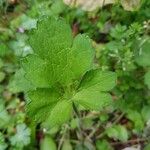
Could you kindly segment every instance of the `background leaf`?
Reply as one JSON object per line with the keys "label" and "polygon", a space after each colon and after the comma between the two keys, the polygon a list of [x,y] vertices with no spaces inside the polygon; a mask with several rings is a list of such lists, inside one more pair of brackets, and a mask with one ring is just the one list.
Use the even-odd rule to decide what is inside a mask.
{"label": "background leaf", "polygon": [[106,129],[106,132],[108,136],[113,138],[116,139],[120,140],[120,141],[124,142],[128,140],[128,133],[125,127],[120,125],[115,125]]}
{"label": "background leaf", "polygon": [[135,61],[136,61],[138,65],[145,67],[146,66],[150,66],[150,60],[149,62],[150,54],[150,50],[149,52],[150,46],[150,39],[147,39],[141,43],[140,44],[139,49],[140,47],[140,51],[139,56],[136,57]]}
{"label": "background leaf", "polygon": [[144,78],[144,82],[148,87],[150,90],[150,71],[149,71],[145,74]]}
{"label": "background leaf", "polygon": [[48,135],[47,134],[44,138],[44,139],[41,140],[40,145],[40,150],[57,150],[55,141],[52,139],[53,138]]}

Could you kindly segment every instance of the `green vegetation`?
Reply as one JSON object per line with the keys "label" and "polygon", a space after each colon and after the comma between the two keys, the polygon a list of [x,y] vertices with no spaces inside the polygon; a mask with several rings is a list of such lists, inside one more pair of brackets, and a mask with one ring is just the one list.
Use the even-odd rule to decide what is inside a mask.
{"label": "green vegetation", "polygon": [[0,3],[0,150],[32,150],[36,149],[43,150],[127,150],[149,150],[150,142],[150,57],[150,0],[120,0],[116,1],[110,0],[105,0],[103,3],[98,0],[85,2],[85,0],[47,0],[43,1],[39,0],[21,0],[1,0]]}

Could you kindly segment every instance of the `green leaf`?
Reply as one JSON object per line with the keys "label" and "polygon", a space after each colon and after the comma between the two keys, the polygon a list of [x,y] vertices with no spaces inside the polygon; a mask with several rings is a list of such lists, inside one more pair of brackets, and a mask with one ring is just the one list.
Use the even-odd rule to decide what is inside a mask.
{"label": "green leaf", "polygon": [[51,10],[53,15],[55,15],[55,16],[60,14],[63,13],[63,12],[65,9],[66,8],[62,0],[60,0],[52,2],[52,4],[50,10]]}
{"label": "green leaf", "polygon": [[44,137],[45,138],[41,140],[40,145],[40,150],[57,150],[56,144],[52,138],[49,136],[47,135]]}
{"label": "green leaf", "polygon": [[30,55],[26,57],[23,61],[23,68],[25,71],[26,72],[25,77],[30,81],[31,81],[32,84],[39,87],[50,87],[50,83],[52,82],[50,78],[49,79],[50,74],[50,70],[48,70],[48,64],[43,60],[37,56],[35,55]]}
{"label": "green leaf", "polygon": [[120,125],[114,125],[114,126],[107,128],[106,131],[107,135],[112,138],[117,139],[123,142],[126,142],[128,139],[128,133],[125,127]]}
{"label": "green leaf", "polygon": [[96,92],[93,88],[93,90],[83,90],[77,93],[73,98],[74,102],[83,106],[87,109],[94,110],[100,110],[100,111],[105,107],[111,104],[111,100],[112,100],[111,96],[109,94],[97,91]]}
{"label": "green leaf", "polygon": [[96,146],[97,150],[113,150],[113,149],[109,143],[105,140],[100,141],[100,140],[96,142]]}
{"label": "green leaf", "polygon": [[26,30],[31,30],[32,28],[36,28],[36,26],[37,20],[29,17],[24,14],[23,15],[22,14],[20,18],[19,18],[21,22],[21,23],[20,27],[24,28]]}
{"label": "green leaf", "polygon": [[[22,67],[25,72],[25,76],[36,88],[36,90],[28,92],[28,97],[29,99],[27,107],[27,111],[30,117],[39,122],[45,121],[46,125],[49,124],[51,128],[56,125],[60,125],[67,121],[70,118],[72,110],[72,101],[86,107],[88,109],[93,109],[100,110],[111,103],[111,96],[107,92],[113,88],[116,81],[116,77],[114,73],[110,72],[102,72],[99,70],[94,70],[90,71],[93,67],[94,55],[94,51],[91,45],[90,39],[86,36],[80,34],[73,38],[70,27],[66,24],[64,20],[51,17],[42,19],[38,24],[37,30],[33,30],[29,36],[29,43],[33,49],[34,53],[29,55],[22,60]],[[80,86],[75,84],[80,82],[82,78]],[[87,70],[89,72],[86,74]]]}
{"label": "green leaf", "polygon": [[22,61],[22,65],[26,73],[26,78],[30,80],[32,83],[38,87],[50,87],[55,84],[59,83],[63,85],[67,85],[71,83],[76,79],[80,78],[81,76],[85,74],[86,71],[91,69],[93,61],[94,53],[93,48],[92,50],[90,39],[84,35],[80,35],[76,36],[74,40],[73,39],[69,25],[65,23],[66,22],[60,19],[59,20],[54,18],[46,18],[44,19],[38,23],[38,28],[31,33],[29,37],[29,42],[33,49],[34,53],[34,54],[27,57]]}
{"label": "green leaf", "polygon": [[92,47],[90,39],[85,35],[82,35],[80,34],[76,36],[73,42],[73,45],[71,49],[72,53],[70,57],[71,57],[70,62],[71,60],[71,67],[70,65],[72,72],[76,75],[74,76],[80,77],[86,73],[88,71],[93,68],[94,52],[93,48]]}
{"label": "green leaf", "polygon": [[29,54],[33,53],[32,49],[31,48],[27,43],[28,37],[26,34],[18,34],[17,33],[16,38],[15,40],[11,40],[9,43],[9,47],[13,50],[14,54],[19,57],[24,57],[28,55]]}
{"label": "green leaf", "polygon": [[111,99],[112,101],[110,94],[107,93],[107,91],[111,90],[114,86],[116,82],[116,76],[114,73],[110,72],[104,72],[98,69],[96,70],[92,70],[90,71],[86,74],[81,82],[80,86],[78,91],[73,98],[74,102],[83,106],[87,109],[96,110],[101,110],[105,107],[111,104]]}
{"label": "green leaf", "polygon": [[131,120],[132,122],[133,120],[135,130],[138,131],[139,131],[143,130],[144,126],[144,124],[142,116],[139,112],[132,110],[128,110],[127,114],[127,118]]}
{"label": "green leaf", "polygon": [[150,120],[150,106],[148,105],[149,106],[144,106],[142,109],[142,113],[141,113],[143,118],[146,123]]}
{"label": "green leaf", "polygon": [[[72,36],[71,29],[68,24],[66,24],[64,20],[53,18],[54,17],[49,18],[45,17],[45,18],[39,21],[38,22],[37,26],[37,30],[34,30],[30,33],[29,38],[29,42],[33,49],[35,53],[45,59],[46,58],[51,58],[53,54],[53,57],[58,55],[57,53],[61,50],[71,47],[73,38]],[[55,51],[56,53],[54,53]]]}
{"label": "green leaf", "polygon": [[145,39],[144,41],[138,42],[140,43],[139,46],[139,51],[140,51],[138,56],[137,56],[135,60],[138,65],[145,67],[146,66],[150,66],[150,60],[149,62],[150,54],[150,49],[149,51],[150,47],[150,39]]}
{"label": "green leaf", "polygon": [[63,100],[59,102],[55,105],[51,111],[51,113],[47,120],[46,121],[50,126],[51,127],[55,126],[56,125],[60,125],[68,121],[70,118],[72,110],[72,105],[71,101],[67,100]]}
{"label": "green leaf", "polygon": [[150,143],[148,143],[144,148],[144,150],[149,150],[150,148]]}
{"label": "green leaf", "polygon": [[148,87],[150,90],[150,69],[144,76],[144,82]]}
{"label": "green leaf", "polygon": [[107,71],[106,73],[106,71],[102,71],[99,69],[95,70],[92,70],[87,73],[84,77],[81,83],[79,90],[86,89],[90,90],[93,89],[96,91],[109,91],[115,86],[117,78],[115,73]]}
{"label": "green leaf", "polygon": [[25,75],[25,73],[23,69],[19,69],[15,74],[12,79],[8,86],[9,90],[14,93],[21,92],[25,91],[25,92],[30,90],[34,90],[35,87],[24,77]]}
{"label": "green leaf", "polygon": [[3,101],[4,100],[0,99],[0,128],[4,127],[8,124],[10,120],[10,116],[8,114],[8,112],[7,112],[5,107],[4,106]]}
{"label": "green leaf", "polygon": [[9,51],[7,46],[5,45],[7,44],[1,43],[0,44],[0,57],[3,57],[8,54]]}
{"label": "green leaf", "polygon": [[5,77],[5,73],[4,72],[0,72],[0,82],[2,82],[3,81]]}
{"label": "green leaf", "polygon": [[79,123],[79,119],[78,118],[74,118],[70,121],[70,125],[71,129],[76,129],[77,128]]}
{"label": "green leaf", "polygon": [[11,145],[15,146],[19,148],[22,148],[30,143],[30,132],[31,132],[29,128],[26,128],[28,127],[24,124],[18,124],[16,128],[17,132],[14,136],[10,137]]}
{"label": "green leaf", "polygon": [[0,150],[6,150],[7,146],[8,146],[5,142],[5,140],[3,135],[0,131]]}
{"label": "green leaf", "polygon": [[0,60],[0,70],[2,68],[4,64],[1,58]]}
{"label": "green leaf", "polygon": [[38,122],[42,121],[46,121],[44,120],[50,115],[52,108],[56,105],[59,100],[60,95],[53,89],[39,89],[32,91],[28,92],[28,98],[29,100],[27,106],[26,105],[28,115],[34,120]]}
{"label": "green leaf", "polygon": [[11,24],[11,28],[20,28],[18,27],[23,28],[23,31],[25,29],[26,30],[30,30],[34,28],[36,28],[36,24],[37,20],[28,16],[23,13],[24,14],[22,14],[18,17],[16,17],[16,18],[12,20],[10,24]]}
{"label": "green leaf", "polygon": [[[125,37],[127,28],[126,26],[123,26],[119,24],[118,24],[113,28],[112,28],[110,33],[111,37],[113,37],[115,39],[120,40]],[[118,45],[120,47],[122,46],[118,44],[120,43],[118,43],[115,45],[114,46]],[[111,42],[116,43],[114,41]]]}

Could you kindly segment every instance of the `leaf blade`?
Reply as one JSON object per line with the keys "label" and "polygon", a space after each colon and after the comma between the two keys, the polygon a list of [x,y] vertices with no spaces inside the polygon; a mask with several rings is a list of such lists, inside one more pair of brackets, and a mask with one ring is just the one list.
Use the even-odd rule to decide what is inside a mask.
{"label": "leaf blade", "polygon": [[68,121],[71,115],[72,108],[72,104],[71,101],[67,100],[61,100],[63,101],[59,101],[52,110],[50,115],[46,121],[46,123],[47,123],[51,126],[49,127],[53,127],[57,125],[59,126],[59,125],[63,124],[63,123]]}
{"label": "leaf blade", "polygon": [[28,92],[28,96],[29,100],[27,105],[26,106],[27,112],[29,116],[33,118],[36,122],[40,122],[46,120],[46,118],[50,115],[52,108],[56,105],[59,100],[60,95],[55,90],[47,89],[39,89],[32,91]]}

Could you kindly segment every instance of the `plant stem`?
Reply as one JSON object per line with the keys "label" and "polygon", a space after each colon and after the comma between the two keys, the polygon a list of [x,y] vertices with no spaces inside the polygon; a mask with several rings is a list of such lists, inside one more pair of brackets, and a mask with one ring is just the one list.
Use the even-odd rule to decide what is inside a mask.
{"label": "plant stem", "polygon": [[58,149],[59,150],[60,150],[64,141],[66,135],[67,129],[68,128],[66,124],[65,127],[64,132],[59,142]]}
{"label": "plant stem", "polygon": [[135,139],[129,140],[125,142],[115,142],[111,143],[112,146],[119,145],[129,144],[132,143],[136,143],[148,141],[148,139],[146,138],[142,138],[144,139]]}
{"label": "plant stem", "polygon": [[82,145],[84,143],[83,138],[84,140],[84,135],[82,131],[81,124],[80,114],[77,109],[74,103],[73,104],[73,108],[76,118],[78,118],[78,129],[80,133],[81,137],[79,137],[81,141]]}
{"label": "plant stem", "polygon": [[[121,113],[121,115],[119,115],[116,119],[111,125],[110,127],[111,127],[119,122],[120,120],[124,115],[124,113]],[[107,128],[106,127],[105,131],[100,134],[95,138],[98,139],[99,139],[103,137],[104,136],[105,136]]]}

